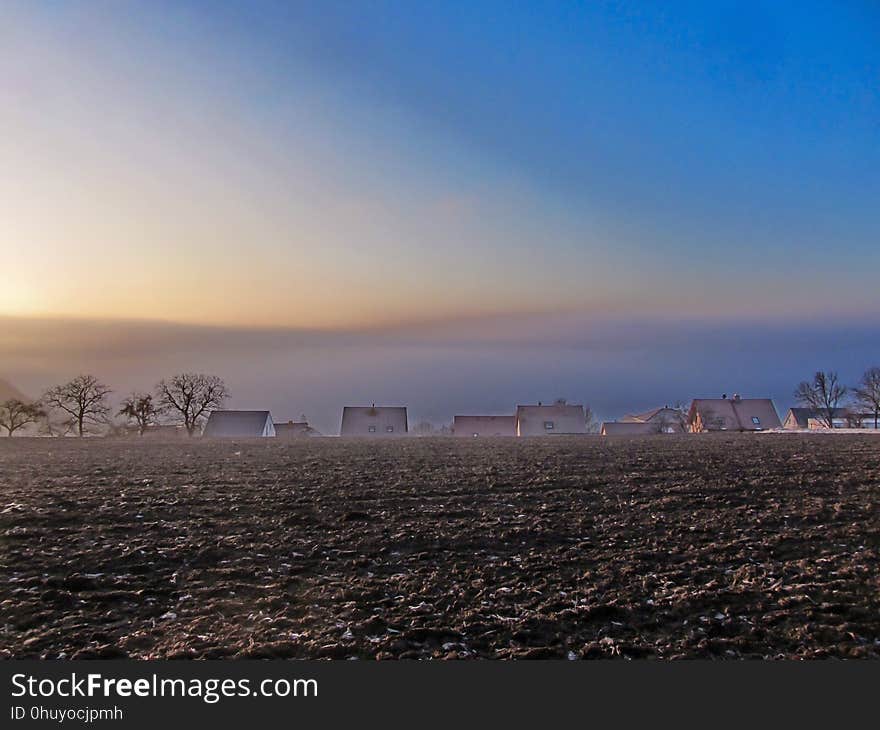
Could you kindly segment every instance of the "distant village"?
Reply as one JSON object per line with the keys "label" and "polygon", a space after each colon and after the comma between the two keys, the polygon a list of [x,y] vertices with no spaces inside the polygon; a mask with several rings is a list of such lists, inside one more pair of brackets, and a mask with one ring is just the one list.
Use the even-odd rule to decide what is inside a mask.
{"label": "distant village", "polygon": [[[794,394],[800,405],[789,409],[782,420],[772,399],[744,397],[736,393],[713,398],[696,398],[688,404],[662,405],[645,412],[624,415],[614,421],[596,422],[588,405],[569,403],[565,400],[516,406],[508,413],[475,413],[455,415],[451,423],[438,428],[429,423],[410,424],[407,407],[382,405],[346,406],[342,410],[338,436],[362,438],[392,438],[435,435],[467,438],[526,437],[594,434],[606,437],[718,432],[864,431],[880,433],[880,368],[869,368],[855,388],[842,384],[835,372],[817,372],[811,380],[800,382]],[[83,375],[46,391],[38,401],[28,399],[6,382],[0,380],[0,427],[7,435],[54,436],[175,437],[296,439],[324,436],[304,419],[276,422],[270,410],[232,410],[224,407],[230,395],[224,381],[216,376],[198,373],[185,373],[161,380],[152,393],[133,393],[124,398],[118,411],[110,407],[111,389],[92,375]]]}
{"label": "distant village", "polygon": [[[781,422],[772,400],[768,398],[743,398],[736,393],[730,397],[694,400],[686,411],[665,405],[644,413],[624,415],[619,421],[603,422],[596,429],[589,421],[585,406],[558,400],[550,404],[518,405],[513,415],[455,415],[451,427],[436,430],[432,428],[410,429],[406,406],[350,406],[343,409],[339,436],[344,437],[395,437],[413,435],[444,435],[469,438],[490,437],[527,437],[560,435],[643,436],[657,434],[720,432],[752,432],[782,430],[809,431],[836,429],[878,429],[872,415],[859,413],[843,408],[835,408],[830,427],[819,411],[808,408],[791,408]],[[270,411],[218,410],[211,412],[201,436],[209,438],[290,438],[321,435],[305,422],[274,423]]]}

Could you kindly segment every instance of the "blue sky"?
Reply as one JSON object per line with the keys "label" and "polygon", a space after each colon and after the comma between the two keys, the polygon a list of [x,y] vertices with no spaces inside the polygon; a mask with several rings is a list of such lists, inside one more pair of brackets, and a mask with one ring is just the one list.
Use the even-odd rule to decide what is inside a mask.
{"label": "blue sky", "polygon": [[[11,3],[2,11],[7,118],[0,123],[8,148],[7,206],[17,212],[5,240],[26,242],[12,257],[19,270],[41,271],[2,296],[0,313],[154,318],[223,324],[345,326],[524,311],[644,312],[646,308],[706,317],[875,315],[880,301],[874,274],[880,264],[876,202],[880,188],[880,7],[873,3],[695,2],[652,3],[332,2]],[[123,267],[164,279],[162,256],[184,254],[163,298],[148,304],[117,285],[84,292],[66,283],[84,248],[111,271]],[[247,303],[247,290],[269,290],[274,318]],[[198,305],[175,294],[195,278]],[[838,283],[834,298],[814,296],[830,279]],[[370,285],[376,278],[395,282],[382,293]],[[237,308],[228,306],[230,290],[241,294]],[[46,203],[55,208],[51,221],[40,213]]]}
{"label": "blue sky", "polygon": [[[329,2],[291,10],[282,3],[269,12],[248,4],[214,20],[222,32],[240,36],[244,45],[267,43],[265,60],[279,71],[307,68],[348,95],[403,110],[412,125],[404,142],[431,167],[432,136],[453,141],[477,161],[525,180],[543,201],[576,217],[596,218],[616,236],[610,244],[681,264],[712,267],[722,262],[739,271],[789,267],[811,279],[830,265],[835,272],[861,278],[859,260],[877,262],[878,219],[872,208],[878,193],[880,89],[880,7],[873,3],[757,2],[691,2],[497,3],[487,2],[407,3],[340,3]],[[830,247],[839,254],[829,263]]]}

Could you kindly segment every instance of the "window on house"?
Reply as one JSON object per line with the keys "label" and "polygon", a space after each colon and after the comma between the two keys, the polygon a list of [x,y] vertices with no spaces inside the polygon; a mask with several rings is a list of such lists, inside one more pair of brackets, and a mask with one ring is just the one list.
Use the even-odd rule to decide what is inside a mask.
{"label": "window on house", "polygon": [[547,430],[553,430],[554,428],[554,422],[550,421],[545,421],[544,424],[544,429]]}
{"label": "window on house", "polygon": [[368,432],[372,433],[376,431],[376,427],[374,426],[369,426],[368,428]]}
{"label": "window on house", "polygon": [[760,425],[760,420],[758,417],[754,417],[754,415],[751,420],[754,425]]}

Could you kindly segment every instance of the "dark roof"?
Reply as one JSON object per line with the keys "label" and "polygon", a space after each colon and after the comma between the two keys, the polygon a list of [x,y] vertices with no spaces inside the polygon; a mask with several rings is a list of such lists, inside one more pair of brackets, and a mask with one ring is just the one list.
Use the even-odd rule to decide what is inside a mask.
{"label": "dark roof", "polygon": [[[818,410],[804,407],[794,407],[789,409],[789,414],[791,414],[799,427],[805,429],[809,427],[809,418],[824,418],[824,414],[820,414]],[[832,418],[845,418],[851,411],[846,408],[834,408]]]}
{"label": "dark roof", "polygon": [[406,407],[398,406],[344,406],[340,431],[341,436],[352,435],[368,435],[383,436],[391,434],[400,436],[407,433],[408,427]]}
{"label": "dark roof", "polygon": [[661,414],[670,416],[676,420],[683,420],[684,416],[679,410],[668,406],[661,406],[639,414],[628,414],[621,419],[622,422],[647,422],[651,421]]}
{"label": "dark roof", "polygon": [[220,438],[238,438],[263,437],[268,420],[271,426],[271,416],[268,410],[247,411],[243,410],[223,410],[221,411],[213,411],[210,415],[203,432],[203,437]]}
{"label": "dark roof", "polygon": [[781,428],[781,423],[771,399],[763,398],[740,398],[736,396],[732,398],[706,399],[696,399],[692,402],[688,417],[689,423],[693,424],[698,413],[700,416],[704,430],[757,431]]}
{"label": "dark roof", "polygon": [[319,436],[322,434],[312,427],[306,422],[295,422],[292,421],[284,423],[275,423],[274,426],[277,437],[298,437]]}

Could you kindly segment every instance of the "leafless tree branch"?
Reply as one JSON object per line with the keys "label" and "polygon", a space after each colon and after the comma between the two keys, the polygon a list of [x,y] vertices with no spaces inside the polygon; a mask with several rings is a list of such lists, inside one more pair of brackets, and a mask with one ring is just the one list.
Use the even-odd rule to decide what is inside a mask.
{"label": "leafless tree branch", "polygon": [[849,389],[840,382],[836,372],[817,371],[811,381],[801,381],[794,393],[796,400],[814,411],[819,421],[829,429],[834,427],[834,418]]}
{"label": "leafless tree branch", "polygon": [[156,394],[159,410],[171,414],[186,428],[188,435],[192,436],[201,424],[203,417],[211,411],[220,408],[229,396],[229,392],[223,380],[216,376],[197,373],[182,373],[161,381],[156,385]]}
{"label": "leafless tree branch", "polygon": [[30,424],[38,422],[46,414],[39,404],[26,403],[18,399],[10,399],[0,404],[0,428],[5,428],[9,437],[13,436],[15,432]]}
{"label": "leafless tree branch", "polygon": [[68,415],[73,423],[78,436],[82,438],[88,425],[107,425],[110,408],[107,402],[108,395],[112,392],[110,388],[101,383],[93,375],[80,375],[69,382],[49,389],[44,395],[42,401],[48,409],[60,410]]}

